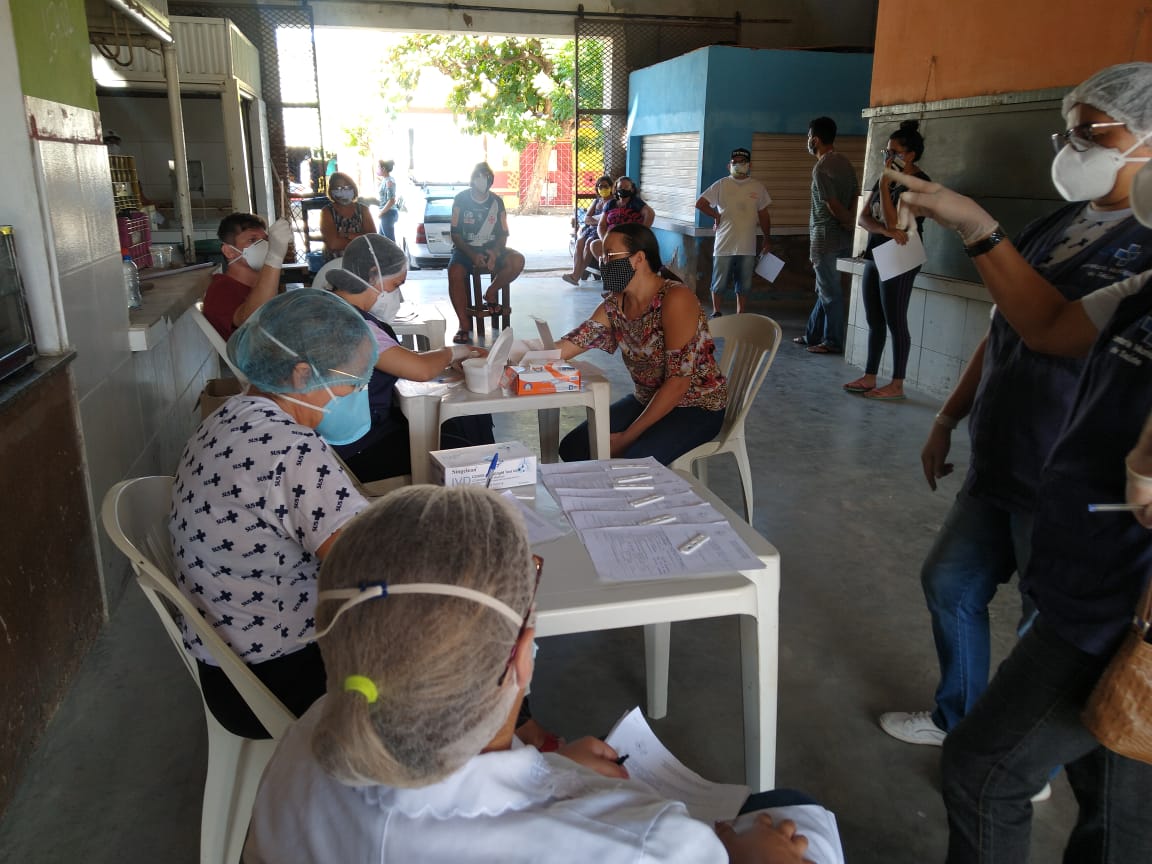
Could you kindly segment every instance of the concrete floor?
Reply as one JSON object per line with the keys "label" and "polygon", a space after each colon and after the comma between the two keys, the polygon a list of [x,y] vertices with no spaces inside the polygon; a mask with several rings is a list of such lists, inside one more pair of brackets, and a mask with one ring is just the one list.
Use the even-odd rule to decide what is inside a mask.
{"label": "concrete floor", "polygon": [[[746,425],[757,499],[754,524],[782,555],[780,700],[777,785],[806,789],[837,813],[847,858],[853,864],[943,861],[948,831],[939,790],[938,748],[910,746],[886,737],[875,724],[879,712],[930,708],[937,669],[917,571],[960,480],[933,494],[922,479],[918,455],[939,400],[912,393],[905,403],[874,403],[841,392],[840,385],[859,374],[836,357],[813,357],[791,343],[808,310],[752,300],[750,311],[771,315],[784,325],[785,341]],[[199,696],[139,591],[132,589],[114,613],[30,763],[17,797],[0,822],[0,860],[16,862],[195,862],[206,743]],[[660,737],[686,764],[713,780],[742,781],[742,744],[737,621],[724,618],[674,626],[668,717],[653,724]],[[644,700],[643,642],[639,628],[541,640],[532,701],[542,723],[569,737],[603,732],[627,709]],[[599,300],[599,283],[569,288],[554,271],[525,274],[514,288],[513,327],[532,330],[529,313],[547,316],[556,334],[587,316]],[[1037,805],[1032,858],[1039,862],[1058,861],[1076,808],[1062,775],[1049,802]],[[992,610],[997,659],[1010,648],[1019,607],[1014,587],[1002,591]],[[734,463],[722,456],[710,464],[711,486],[738,512],[741,500]],[[439,300],[446,296],[443,272],[414,274],[404,292],[410,299]],[[497,437],[535,441],[534,423],[529,415],[498,415]],[[627,392],[629,381],[618,357],[590,356],[612,379],[614,393]],[[967,441],[961,433],[954,453],[958,476],[965,470]]]}

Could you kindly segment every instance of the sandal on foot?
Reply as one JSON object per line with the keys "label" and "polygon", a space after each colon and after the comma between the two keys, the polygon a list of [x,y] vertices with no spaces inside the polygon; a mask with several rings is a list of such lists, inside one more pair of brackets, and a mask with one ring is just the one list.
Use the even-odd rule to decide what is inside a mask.
{"label": "sandal on foot", "polygon": [[905,393],[889,393],[883,392],[883,388],[875,388],[864,394],[864,398],[880,401],[901,401],[906,399]]}
{"label": "sandal on foot", "polygon": [[857,380],[843,385],[843,390],[847,392],[857,394],[870,392],[875,389],[874,385],[863,384],[861,379],[857,379]]}
{"label": "sandal on foot", "polygon": [[808,342],[804,336],[796,336],[798,337],[793,337],[792,342],[798,345],[807,346]]}
{"label": "sandal on foot", "polygon": [[831,347],[823,343],[821,344],[807,347],[807,351],[812,354],[831,355],[837,355],[842,353],[842,351]]}
{"label": "sandal on foot", "polygon": [[563,274],[561,277],[563,281],[571,285],[575,286],[579,284],[579,279],[575,278],[570,274]]}
{"label": "sandal on foot", "polygon": [[471,343],[472,339],[470,331],[461,329],[457,331],[452,340],[453,344],[460,344],[465,345]]}
{"label": "sandal on foot", "polygon": [[503,312],[502,305],[497,301],[485,299],[484,302],[484,306],[486,310],[485,314],[492,315],[498,315]]}

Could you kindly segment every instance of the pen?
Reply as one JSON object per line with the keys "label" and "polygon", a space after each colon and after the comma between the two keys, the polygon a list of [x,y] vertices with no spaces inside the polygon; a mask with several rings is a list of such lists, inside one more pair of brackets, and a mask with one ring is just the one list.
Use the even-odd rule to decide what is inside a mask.
{"label": "pen", "polygon": [[629,754],[624,754],[614,760],[616,765],[623,766],[625,762],[629,759]]}
{"label": "pen", "polygon": [[498,450],[494,455],[486,474],[485,481],[485,488],[489,488],[496,468],[498,464],[500,456]]}
{"label": "pen", "polygon": [[1143,510],[1148,505],[1142,504],[1114,503],[1098,503],[1094,504],[1087,504],[1088,512],[1133,512]]}

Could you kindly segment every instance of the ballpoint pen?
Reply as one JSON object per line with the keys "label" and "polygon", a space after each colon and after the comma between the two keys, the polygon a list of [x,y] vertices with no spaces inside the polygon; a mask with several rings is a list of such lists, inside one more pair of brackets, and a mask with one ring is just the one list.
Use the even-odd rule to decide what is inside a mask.
{"label": "ballpoint pen", "polygon": [[485,488],[489,488],[496,468],[498,464],[500,456],[499,452],[496,452],[493,457],[487,472],[485,479]]}
{"label": "ballpoint pen", "polygon": [[1143,504],[1115,503],[1091,503],[1087,505],[1088,512],[1133,512],[1142,510],[1149,505]]}

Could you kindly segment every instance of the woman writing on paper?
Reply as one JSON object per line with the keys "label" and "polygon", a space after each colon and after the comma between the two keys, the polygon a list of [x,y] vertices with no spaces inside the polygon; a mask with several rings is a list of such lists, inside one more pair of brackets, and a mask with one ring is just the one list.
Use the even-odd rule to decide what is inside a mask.
{"label": "woman writing on paper", "polygon": [[[629,782],[615,750],[598,739],[585,738],[547,755],[514,741],[512,728],[523,693],[533,675],[534,600],[544,562],[530,554],[520,515],[499,495],[474,487],[415,486],[403,488],[376,502],[348,526],[322,568],[317,620],[320,648],[328,673],[328,691],[286,734],[266,770],[255,802],[244,858],[250,864],[329,861],[444,862],[645,862],[802,864],[809,843],[790,822],[759,815],[750,831],[740,833],[692,819],[682,803],[666,800],[642,784]],[[412,543],[430,525],[440,526],[439,542]]]}
{"label": "woman writing on paper", "polygon": [[[890,279],[881,281],[871,250],[890,240],[902,245],[908,242],[908,233],[897,225],[896,205],[906,188],[903,183],[882,176],[873,187],[868,205],[862,212],[858,224],[870,232],[864,256],[867,260],[862,280],[864,309],[869,327],[868,350],[864,376],[842,386],[846,392],[863,394],[866,398],[889,401],[905,399],[903,386],[911,345],[907,316],[913,285],[921,267],[917,267]],[[930,179],[916,164],[923,155],[924,143],[917,120],[908,120],[891,136],[883,153],[884,167],[926,180]],[[886,340],[886,329],[892,333],[893,365],[891,383],[877,388],[877,374]],[[916,219],[918,233],[922,238],[924,217]]]}
{"label": "woman writing on paper", "polygon": [[[610,406],[611,456],[630,458],[652,456],[665,466],[693,448],[716,437],[723,423],[728,396],[727,382],[716,364],[715,346],[709,332],[706,315],[694,293],[662,266],[657,240],[650,229],[637,223],[614,226],[605,236],[602,274],[607,296],[589,319],[557,343],[566,361],[593,347],[613,354],[618,347],[635,385],[635,391]],[[564,461],[588,460],[590,452],[586,422],[562,439],[559,452]]]}

